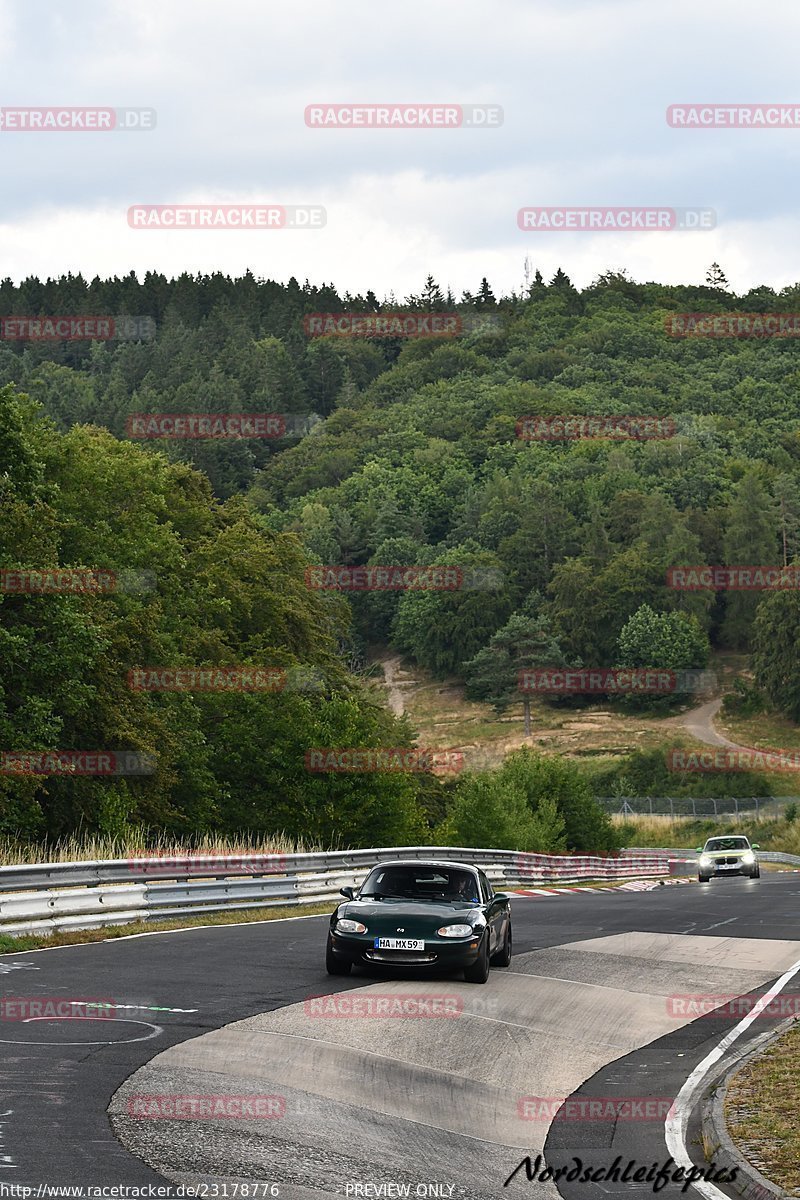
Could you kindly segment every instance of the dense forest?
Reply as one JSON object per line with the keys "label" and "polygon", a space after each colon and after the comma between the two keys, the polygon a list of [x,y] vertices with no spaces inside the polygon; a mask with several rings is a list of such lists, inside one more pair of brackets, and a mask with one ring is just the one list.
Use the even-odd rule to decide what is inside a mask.
{"label": "dense forest", "polygon": [[[537,272],[520,294],[496,298],[487,280],[457,301],[429,277],[418,296],[339,295],[334,287],[217,276],[84,281],[80,276],[0,284],[0,316],[138,316],[142,340],[14,340],[9,322],[0,341],[0,569],[79,568],[144,573],[153,586],[105,594],[0,595],[0,747],[15,751],[117,748],[154,756],[152,775],[108,778],[0,774],[0,830],[34,837],[91,829],[115,833],[134,823],[172,830],[280,831],[339,844],[383,844],[471,830],[513,828],[519,848],[614,848],[614,836],[575,766],[521,751],[496,772],[451,779],[431,772],[313,773],[306,768],[308,747],[413,747],[415,730],[389,712],[363,670],[371,647],[388,645],[435,674],[463,679],[469,696],[503,706],[518,698],[518,671],[539,666],[702,669],[720,647],[751,654],[758,695],[795,721],[800,719],[800,601],[797,590],[682,590],[667,583],[671,567],[702,564],[790,565],[800,554],[800,360],[792,337],[675,337],[670,318],[683,313],[791,313],[799,307],[800,287],[734,296],[721,286],[681,287],[639,283],[612,271],[580,291],[560,269],[549,283]],[[136,691],[128,672],[145,666],[242,666],[275,667],[288,682],[279,691]],[[279,413],[281,436],[143,440],[129,435],[134,414]],[[460,313],[459,336],[387,337],[308,336],[309,314],[393,312]],[[315,567],[450,567],[472,587],[353,590],[308,586]],[[519,436],[524,417],[661,417],[670,436],[544,439]],[[654,777],[646,783],[675,793],[699,782]]]}

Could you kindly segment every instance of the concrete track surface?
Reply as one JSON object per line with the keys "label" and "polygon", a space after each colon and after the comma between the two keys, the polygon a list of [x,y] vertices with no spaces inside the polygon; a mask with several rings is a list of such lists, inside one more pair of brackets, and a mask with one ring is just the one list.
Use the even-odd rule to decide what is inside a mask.
{"label": "concrete track surface", "polygon": [[[604,1164],[617,1152],[646,1165],[667,1160],[664,1111],[694,1067],[738,1020],[734,1014],[696,1018],[682,997],[757,993],[800,958],[800,874],[786,874],[626,893],[615,890],[513,900],[515,953],[509,970],[493,970],[486,985],[385,973],[330,979],[322,967],[326,917],[158,934],[0,958],[5,998],[94,999],[116,1004],[114,1019],[3,1021],[1,1154],[11,1160],[6,1177],[16,1183],[63,1185],[169,1183],[220,1186],[277,1184],[282,1200],[311,1200],[326,1195],[389,1195],[479,1198],[503,1195],[559,1195],[553,1183],[529,1183],[521,1170],[505,1190],[502,1183],[528,1153],[547,1162]],[[164,1111],[164,1097],[272,1097],[268,1117],[189,1119],[144,1115]],[[609,1098],[652,1102],[645,1119],[592,1118],[578,1101]],[[562,1182],[562,1196],[652,1193],[651,1184]],[[420,998],[449,1010],[444,1016],[385,1015],[387,1004],[413,1012]],[[551,1121],[565,1097],[575,1119]],[[749,1036],[763,1033],[778,1017],[756,1020]],[[682,1194],[670,1184],[660,1196]]]}

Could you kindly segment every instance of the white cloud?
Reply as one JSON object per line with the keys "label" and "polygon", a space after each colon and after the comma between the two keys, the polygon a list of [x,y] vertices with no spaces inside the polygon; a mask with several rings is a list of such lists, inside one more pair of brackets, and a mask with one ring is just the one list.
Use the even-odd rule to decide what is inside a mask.
{"label": "white cloud", "polygon": [[[759,18],[722,0],[644,6],[638,0],[458,1],[407,0],[401,9],[364,3],[265,6],[261,0],[138,0],[89,0],[65,10],[34,3],[25,9],[0,0],[0,54],[3,64],[2,104],[139,105],[158,108],[158,129],[140,134],[0,134],[4,181],[0,193],[0,244],[5,272],[17,278],[33,273],[213,270],[332,280],[343,289],[408,292],[430,271],[460,292],[487,274],[497,289],[519,286],[525,254],[546,273],[560,264],[580,283],[611,265],[626,265],[638,278],[699,279],[717,257],[740,288],[765,279],[778,284],[800,278],[800,258],[793,238],[800,132],[679,131],[666,127],[665,108],[682,100],[792,100],[795,96],[795,50],[800,14],[790,0],[776,0]],[[186,202],[191,199],[324,204],[329,224],[324,233],[147,233],[127,230],[124,215],[130,203]],[[523,235],[515,227],[516,210],[528,204],[646,204],[711,206],[720,213],[720,228],[706,235]],[[505,123],[495,131],[335,131],[306,129],[302,112],[309,102],[346,101],[492,102],[504,106]]]}

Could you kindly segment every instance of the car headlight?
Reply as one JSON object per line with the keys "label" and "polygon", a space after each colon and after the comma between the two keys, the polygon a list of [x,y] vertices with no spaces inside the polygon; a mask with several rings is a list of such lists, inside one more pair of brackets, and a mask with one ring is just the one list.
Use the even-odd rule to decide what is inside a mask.
{"label": "car headlight", "polygon": [[700,865],[704,867],[708,867],[713,866],[713,859],[709,855],[703,854],[705,855],[701,855],[700,861]]}
{"label": "car headlight", "polygon": [[437,934],[442,937],[455,938],[469,937],[474,931],[472,926],[468,924],[455,924],[442,927],[437,930]]}
{"label": "car headlight", "polygon": [[752,865],[755,861],[755,855],[751,850],[747,850],[742,856],[742,862],[747,865]]}
{"label": "car headlight", "polygon": [[348,933],[366,933],[366,927],[363,923],[347,918],[338,919],[335,927],[337,932]]}

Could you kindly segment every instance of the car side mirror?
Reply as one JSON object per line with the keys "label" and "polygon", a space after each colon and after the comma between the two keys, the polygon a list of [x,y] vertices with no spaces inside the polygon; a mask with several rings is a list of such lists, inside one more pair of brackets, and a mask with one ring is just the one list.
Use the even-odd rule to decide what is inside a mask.
{"label": "car side mirror", "polygon": [[495,899],[503,901],[507,901],[511,898],[509,894],[505,892],[495,891],[493,897]]}
{"label": "car side mirror", "polygon": [[760,845],[758,844],[753,843],[752,845],[751,843],[751,849],[756,850],[760,850]]}
{"label": "car side mirror", "polygon": [[702,853],[703,849],[703,847],[696,847],[696,852],[698,853]]}
{"label": "car side mirror", "polygon": [[354,888],[351,886],[347,886],[340,889],[340,894],[348,899],[353,900],[354,898]]}

